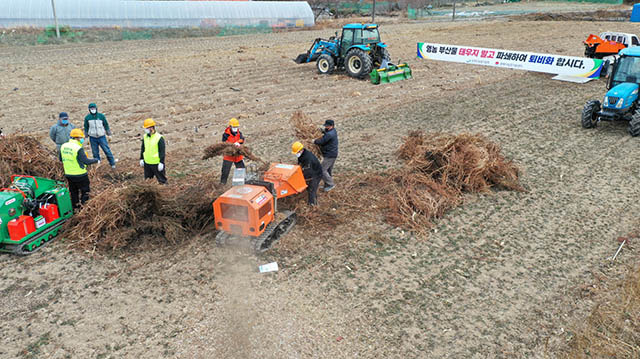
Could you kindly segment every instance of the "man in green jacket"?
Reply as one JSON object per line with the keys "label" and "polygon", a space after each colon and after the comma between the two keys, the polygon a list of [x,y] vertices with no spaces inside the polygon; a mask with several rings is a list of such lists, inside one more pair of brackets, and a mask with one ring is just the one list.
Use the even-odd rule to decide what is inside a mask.
{"label": "man in green jacket", "polygon": [[94,102],[88,105],[89,113],[85,118],[84,123],[84,128],[85,134],[89,137],[91,146],[92,154],[94,159],[100,160],[100,147],[104,151],[110,165],[115,169],[117,160],[114,157],[110,149],[107,136],[110,138],[112,134],[105,116],[97,111],[97,106]]}
{"label": "man in green jacket", "polygon": [[143,126],[145,133],[142,141],[140,159],[140,166],[144,166],[144,178],[148,179],[156,177],[160,184],[166,184],[167,182],[165,167],[165,152],[166,147],[164,137],[155,131],[156,124],[154,120],[149,118],[144,121]]}
{"label": "man in green jacket", "polygon": [[72,205],[75,210],[79,207],[79,201],[83,204],[89,199],[90,183],[87,171],[87,165],[101,162],[96,159],[88,159],[83,149],[84,137],[82,130],[78,129],[73,129],[70,133],[70,140],[62,145],[60,149],[59,157],[63,164],[65,176],[68,182]]}

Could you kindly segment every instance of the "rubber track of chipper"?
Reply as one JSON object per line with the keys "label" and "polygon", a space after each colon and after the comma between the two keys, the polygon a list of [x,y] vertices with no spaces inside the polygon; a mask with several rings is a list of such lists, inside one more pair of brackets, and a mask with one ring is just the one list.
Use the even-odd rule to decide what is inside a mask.
{"label": "rubber track of chipper", "polygon": [[264,252],[267,250],[284,235],[290,231],[296,223],[297,215],[291,211],[284,211],[285,219],[278,223],[277,225],[273,222],[268,225],[266,230],[257,238],[253,241],[255,252],[260,253]]}
{"label": "rubber track of chipper", "polygon": [[16,255],[23,256],[29,255],[39,251],[41,249],[47,245],[51,242],[53,242],[58,235],[55,236],[50,239],[45,240],[41,245],[34,250],[30,251],[24,249],[27,245],[33,242],[50,232],[54,231],[63,225],[65,221],[61,221],[59,224],[48,229],[46,231],[23,243],[18,245],[8,246],[5,248],[13,248],[12,253]]}
{"label": "rubber track of chipper", "polygon": [[215,242],[217,246],[221,246],[225,245],[227,241],[231,236],[231,235],[221,230],[216,234],[215,241]]}

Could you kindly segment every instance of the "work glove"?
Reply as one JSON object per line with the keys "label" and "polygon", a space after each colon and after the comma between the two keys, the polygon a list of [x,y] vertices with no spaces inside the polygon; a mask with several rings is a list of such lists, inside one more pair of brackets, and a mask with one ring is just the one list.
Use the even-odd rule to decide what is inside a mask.
{"label": "work glove", "polygon": [[111,135],[109,135],[107,136],[107,140],[109,143],[113,140],[112,139]]}
{"label": "work glove", "polygon": [[241,144],[237,142],[233,144],[237,147],[240,147],[241,145]]}
{"label": "work glove", "polygon": [[140,162],[140,166],[143,167],[145,163],[143,159],[141,159]]}
{"label": "work glove", "polygon": [[97,163],[97,165],[100,165],[101,161],[102,160],[98,160]]}
{"label": "work glove", "polygon": [[160,172],[164,170],[164,165],[163,163],[159,163],[158,166],[158,171],[160,171]]}

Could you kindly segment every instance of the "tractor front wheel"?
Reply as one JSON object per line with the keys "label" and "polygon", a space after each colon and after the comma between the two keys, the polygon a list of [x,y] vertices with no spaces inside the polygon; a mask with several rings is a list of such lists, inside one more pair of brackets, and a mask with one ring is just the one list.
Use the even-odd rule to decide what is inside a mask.
{"label": "tractor front wheel", "polygon": [[354,48],[347,53],[345,60],[345,67],[347,72],[351,77],[358,78],[363,78],[369,75],[372,69],[372,61],[369,55],[362,50],[357,48]]}
{"label": "tractor front wheel", "polygon": [[583,109],[582,114],[581,121],[582,127],[586,129],[593,128],[597,126],[597,113],[601,110],[601,105],[599,101],[595,100],[591,100],[586,103]]}
{"label": "tractor front wheel", "polygon": [[628,131],[631,136],[635,137],[640,135],[640,109],[636,109],[633,114],[631,119],[629,123]]}
{"label": "tractor front wheel", "polygon": [[327,75],[332,73],[333,72],[335,68],[335,64],[334,60],[330,55],[324,54],[323,53],[316,61],[317,69],[319,74]]}

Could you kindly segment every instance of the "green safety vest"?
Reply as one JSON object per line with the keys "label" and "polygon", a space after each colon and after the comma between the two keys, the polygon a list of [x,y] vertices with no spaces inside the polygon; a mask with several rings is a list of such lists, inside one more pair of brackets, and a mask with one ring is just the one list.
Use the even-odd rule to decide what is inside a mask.
{"label": "green safety vest", "polygon": [[87,173],[86,167],[82,168],[78,162],[77,157],[78,152],[83,148],[79,141],[73,139],[63,144],[60,149],[65,175],[73,175],[71,176],[83,175]]}
{"label": "green safety vest", "polygon": [[145,134],[143,138],[144,144],[144,149],[143,158],[145,163],[151,165],[160,164],[160,159],[158,145],[159,142],[162,137],[159,133],[155,133],[149,136]]}

